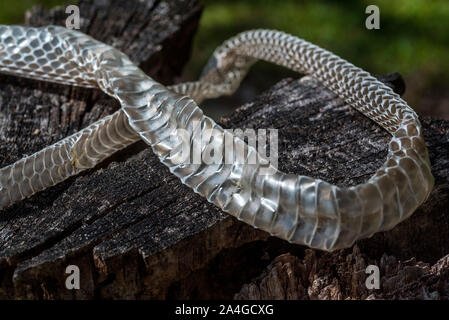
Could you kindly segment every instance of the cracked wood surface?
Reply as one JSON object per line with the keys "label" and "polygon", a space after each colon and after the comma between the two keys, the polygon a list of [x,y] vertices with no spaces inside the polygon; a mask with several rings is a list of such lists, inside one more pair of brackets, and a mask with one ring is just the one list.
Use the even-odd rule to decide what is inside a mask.
{"label": "cracked wood surface", "polygon": [[[449,299],[449,254],[442,258],[432,265],[412,258],[402,261],[393,256],[384,253],[381,257],[372,258],[361,252],[356,244],[351,251],[319,255],[316,251],[307,250],[302,259],[289,253],[283,254],[275,258],[263,272],[249,283],[245,285],[233,298],[239,300],[283,299],[294,300],[346,300],[363,299],[372,300],[379,299],[422,300]],[[365,283],[367,276],[366,269],[370,265],[375,265],[379,267],[380,276],[379,289],[368,289]]]}
{"label": "cracked wood surface", "polygon": [[[189,193],[187,189],[176,182],[148,149],[139,154],[146,146],[138,143],[117,155],[101,166],[52,188],[3,212],[0,219],[0,297],[91,297],[102,294],[99,288],[111,282],[108,261],[119,257],[125,259],[128,252],[137,252],[135,266],[141,268],[145,257],[177,240],[169,239],[172,233],[176,236],[180,227],[197,215],[205,225],[215,212]],[[163,83],[172,83],[190,56],[190,47],[201,13],[201,7],[197,1],[136,1],[113,0],[109,1],[80,1],[81,30],[124,51],[151,76]],[[1,75],[0,82],[0,164],[5,165],[57,141],[117,109],[119,104],[98,91],[62,86]],[[27,15],[26,24],[35,26],[53,24],[63,25],[67,16],[63,8],[47,11],[37,8]],[[85,285],[79,292],[63,291],[64,269],[71,261],[79,265]],[[200,223],[178,235],[185,237],[204,225]],[[61,270],[55,266],[61,262]],[[190,199],[191,207],[185,205]]]}
{"label": "cracked wood surface", "polygon": [[[284,249],[285,254],[271,254],[265,258],[271,262],[263,271],[249,281],[234,295],[234,299],[449,299],[449,122],[430,118],[423,118],[422,122],[435,180],[435,186],[428,200],[409,218],[390,231],[377,234],[370,239],[359,241],[353,248],[326,253],[309,250],[294,253],[291,248]],[[379,127],[343,103],[313,79],[304,78],[300,81],[284,80],[273,87],[268,94],[241,108],[224,122],[234,126],[245,125],[252,127],[274,127],[283,128],[279,131],[280,169],[287,172],[314,176],[344,186],[354,185],[368,179],[385,160],[389,136]],[[366,276],[365,269],[370,263],[380,267],[380,290],[367,290],[365,284]],[[395,80],[396,89],[402,87]]]}
{"label": "cracked wood surface", "polygon": [[[243,106],[222,122],[224,126],[258,128],[279,128],[279,169],[285,172],[311,176],[342,186],[354,185],[367,180],[385,160],[390,136],[385,131],[339,99],[313,79],[307,77],[299,81],[285,80],[270,89],[270,93],[261,96],[256,101]],[[402,257],[409,255],[428,261],[442,257],[444,253],[449,253],[449,121],[427,118],[421,119],[432,166],[432,172],[435,178],[435,186],[429,198],[411,217],[390,231],[377,234],[372,238],[358,242],[359,246],[380,255],[385,252]],[[387,83],[395,83],[386,76]]]}
{"label": "cracked wood surface", "polygon": [[[0,298],[228,298],[239,292],[243,284],[262,272],[274,257],[286,251],[300,258],[304,253],[304,247],[290,245],[251,228],[226,215],[184,186],[166,169],[143,143],[137,143],[99,166],[18,204],[0,215]],[[225,128],[279,128],[279,168],[285,172],[310,175],[341,185],[351,185],[367,179],[383,162],[387,153],[388,135],[372,122],[348,106],[311,78],[300,80],[286,79],[224,119],[222,123]],[[190,43],[197,24],[201,9],[195,1],[168,1],[144,2],[111,0],[107,1],[80,1],[82,30],[105,42],[122,49],[150,75],[164,83],[171,83],[188,58]],[[10,77],[0,76],[0,165],[6,165],[70,134],[118,108],[118,104],[98,91],[60,86]],[[429,199],[412,217],[394,229],[358,243],[359,248],[374,260],[386,253],[405,260],[411,257],[432,263],[448,253],[449,160],[447,154],[449,142],[449,122],[424,118],[423,123],[437,185]],[[66,16],[62,10],[46,11],[38,9],[27,16],[27,23],[32,25],[61,24]],[[70,264],[79,265],[81,272],[81,290],[65,290],[65,267]],[[401,91],[401,81],[394,77],[385,80]],[[335,252],[336,257],[344,257],[347,252]]]}

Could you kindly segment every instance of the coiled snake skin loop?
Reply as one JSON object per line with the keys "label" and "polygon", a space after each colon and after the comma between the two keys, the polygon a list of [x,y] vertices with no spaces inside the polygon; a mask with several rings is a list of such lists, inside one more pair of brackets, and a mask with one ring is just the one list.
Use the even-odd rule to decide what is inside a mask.
{"label": "coiled snake skin loop", "polygon": [[[93,167],[116,151],[142,138],[160,159],[182,182],[226,212],[251,225],[294,243],[325,250],[349,247],[357,240],[391,228],[408,217],[428,196],[433,186],[433,177],[420,123],[416,114],[396,93],[366,72],[325,50],[298,38],[278,31],[256,30],[242,33],[227,41],[215,51],[198,81],[177,85],[167,88],[148,77],[122,53],[81,33],[54,26],[39,28],[12,26],[0,26],[0,72],[36,79],[86,87],[97,87],[120,101],[122,109],[112,115],[98,121],[77,133],[57,143],[0,170],[0,209],[59,182],[83,170]],[[262,59],[313,76],[359,111],[380,125],[392,135],[386,162],[366,183],[347,188],[335,186],[319,179],[282,173],[269,164],[270,174],[262,173],[264,159],[241,139],[224,130],[201,111],[197,104],[204,99],[232,93],[257,59]],[[179,162],[182,142],[178,134],[182,128],[194,136],[209,132],[208,138],[200,152],[205,152],[211,146],[222,148],[226,139],[232,141],[234,148],[246,152],[235,152],[231,164],[224,161],[215,164]],[[189,142],[191,149],[199,148],[192,138]],[[256,165],[248,162],[250,157],[257,159]]]}

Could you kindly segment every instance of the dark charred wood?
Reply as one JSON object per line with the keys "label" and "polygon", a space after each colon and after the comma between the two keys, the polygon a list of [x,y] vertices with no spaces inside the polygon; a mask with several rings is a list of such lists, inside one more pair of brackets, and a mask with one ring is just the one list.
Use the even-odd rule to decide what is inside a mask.
{"label": "dark charred wood", "polygon": [[[317,252],[273,238],[236,220],[202,199],[173,176],[143,143],[136,143],[99,166],[1,212],[0,219],[0,298],[58,299],[121,298],[135,299],[194,298],[314,298],[418,297],[414,288],[425,287],[428,297],[446,297],[449,242],[449,121],[426,118],[422,121],[436,181],[431,196],[412,217],[392,230],[358,242],[357,247],[332,253]],[[301,80],[285,79],[220,121],[225,128],[274,128],[279,130],[279,167],[283,172],[310,175],[345,187],[365,181],[382,165],[387,153],[388,133],[347,105],[313,79],[306,77]],[[166,84],[174,82],[189,57],[191,42],[202,10],[198,2],[180,0],[151,2],[109,0],[105,1],[80,1],[83,31],[124,51],[151,76]],[[119,104],[96,90],[86,90],[0,75],[0,165],[6,165],[61,139],[117,109]],[[64,24],[66,16],[63,9],[50,10],[34,9],[26,16],[28,25]],[[364,286],[364,266],[372,263],[381,266],[383,291],[374,297]],[[81,290],[67,290],[65,268],[73,263],[81,270]],[[380,78],[401,94],[406,86],[398,74]],[[411,289],[405,279],[414,279]]]}

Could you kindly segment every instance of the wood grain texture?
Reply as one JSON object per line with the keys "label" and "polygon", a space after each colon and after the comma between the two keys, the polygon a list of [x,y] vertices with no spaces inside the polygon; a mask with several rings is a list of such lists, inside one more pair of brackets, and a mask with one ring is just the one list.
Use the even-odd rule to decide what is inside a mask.
{"label": "wood grain texture", "polygon": [[[278,256],[269,256],[272,261],[263,272],[244,285],[234,298],[239,299],[449,299],[449,122],[423,117],[422,122],[435,180],[435,186],[428,200],[408,219],[389,231],[377,234],[369,239],[359,241],[354,248],[328,253],[324,253],[308,250],[304,253],[293,253],[290,249]],[[271,89],[269,93],[240,109],[225,121],[234,125],[244,124],[256,127],[262,126],[282,128],[279,133],[280,155],[279,163],[282,170],[299,174],[312,175],[342,186],[350,186],[368,179],[385,160],[389,136],[376,125],[343,103],[313,79],[304,78],[300,81],[284,80]],[[381,271],[381,290],[367,290],[365,284],[365,267],[370,264],[378,265]],[[396,83],[390,76],[385,79]],[[403,86],[396,84],[398,89]]]}
{"label": "wood grain texture", "polygon": [[[260,275],[247,284],[233,297],[237,300],[263,300],[267,299],[296,300],[360,300],[393,299],[424,300],[449,299],[449,254],[432,264],[419,261],[413,258],[402,261],[391,255],[384,254],[379,258],[373,259],[360,251],[356,244],[351,251],[320,255],[311,250],[307,250],[305,256],[301,259],[289,253],[278,255]],[[365,283],[367,276],[365,271],[369,264],[379,266],[380,276],[380,289],[368,289]]]}
{"label": "wood grain texture", "polygon": [[[143,143],[138,143],[116,155],[101,165],[16,205],[0,214],[0,298],[125,298],[129,299],[180,298],[218,298],[245,297],[242,286],[260,274],[277,255],[288,253],[300,262],[306,255],[304,247],[290,245],[252,228],[221,212],[178,181],[169,172]],[[347,105],[311,78],[299,80],[285,79],[220,122],[226,128],[279,128],[279,168],[285,172],[308,175],[341,185],[349,185],[365,181],[385,160],[389,137],[382,129]],[[83,31],[124,51],[150,75],[164,83],[171,83],[189,57],[190,45],[201,10],[197,2],[179,0],[147,2],[110,0],[106,1],[80,1]],[[98,91],[60,86],[10,77],[0,76],[0,165],[6,165],[70,134],[118,108],[118,104]],[[430,198],[412,217],[394,229],[358,243],[358,248],[372,261],[377,261],[386,253],[402,260],[413,259],[434,263],[448,253],[449,162],[447,152],[449,144],[449,122],[424,118],[423,124],[436,182]],[[62,24],[66,16],[62,10],[47,11],[35,8],[27,17],[27,25]],[[68,291],[65,287],[65,267],[70,264],[78,265],[81,271],[81,290]],[[403,81],[394,75],[384,80],[398,91],[403,91]],[[305,269],[294,267],[295,279],[305,279]],[[334,259],[345,259],[350,249],[332,253]],[[343,264],[340,272],[353,272],[353,267]],[[328,262],[320,252],[314,252],[318,260]],[[301,294],[291,292],[290,296],[300,298]],[[335,271],[329,266],[328,274]]]}
{"label": "wood grain texture", "polygon": [[[282,81],[272,88],[269,93],[261,96],[255,101],[244,106],[223,121],[224,127],[279,128],[279,169],[285,172],[311,176],[342,186],[351,186],[367,180],[386,159],[388,143],[391,136],[374,123],[344,103],[312,78],[307,77],[297,81],[291,80]],[[449,253],[448,213],[449,189],[449,159],[448,155],[449,137],[449,122],[430,118],[423,118],[424,135],[429,151],[435,183],[435,187],[428,200],[408,219],[389,232],[377,234],[371,239],[360,241],[359,245],[364,249],[366,244],[373,253],[382,254],[386,252],[400,256],[414,254],[417,258],[429,261],[439,259],[443,253]]]}
{"label": "wood grain texture", "polygon": [[[192,216],[181,216],[176,219],[171,219],[181,207],[188,189],[179,185],[153,155],[149,149],[129,160],[132,155],[147,147],[142,142],[129,148],[101,166],[38,195],[2,213],[0,231],[1,246],[0,253],[1,282],[0,295],[4,297],[71,297],[74,293],[78,297],[92,297],[100,293],[98,284],[109,281],[108,275],[96,274],[97,267],[110,257],[120,256],[126,260],[124,252],[137,250],[147,242],[148,249],[146,254],[159,250],[167,245],[168,229],[176,235],[178,228],[186,223]],[[111,1],[80,1],[81,30],[100,40],[121,49],[154,78],[164,83],[173,82],[190,56],[190,46],[200,17],[201,7],[196,1]],[[64,137],[116,110],[119,104],[98,91],[49,84],[11,77],[2,76],[0,80],[0,117],[2,125],[0,131],[1,144],[0,163],[6,165]],[[65,267],[70,256],[69,251],[82,258],[77,263],[82,271],[86,287],[78,292],[72,292],[64,289]],[[34,9],[27,16],[26,25],[64,24],[66,16],[62,8],[48,12],[41,9]],[[194,206],[190,209],[183,204],[184,213],[191,211],[203,217],[203,223],[207,223],[209,217],[204,213],[204,203],[193,201]],[[52,273],[53,279],[42,286],[37,276],[42,271]],[[47,268],[46,261],[53,261],[57,257],[63,257],[61,269]],[[135,233],[127,243],[116,246],[115,241],[122,236]],[[112,175],[103,175],[110,162]],[[187,236],[196,230],[191,228],[180,235]],[[53,294],[46,286],[62,291]],[[148,232],[155,232],[154,237],[143,236]],[[143,261],[139,252],[139,259],[135,266],[139,266]],[[164,213],[170,205],[172,215]],[[166,219],[174,224],[161,225]],[[124,203],[135,207],[121,208]],[[55,284],[54,278],[58,278],[61,286]],[[129,169],[111,168],[122,165]],[[123,172],[122,180],[115,174]],[[117,188],[114,194],[112,183]],[[39,264],[34,259],[39,256]],[[176,196],[178,203],[172,201]],[[26,279],[31,276],[31,283]]]}

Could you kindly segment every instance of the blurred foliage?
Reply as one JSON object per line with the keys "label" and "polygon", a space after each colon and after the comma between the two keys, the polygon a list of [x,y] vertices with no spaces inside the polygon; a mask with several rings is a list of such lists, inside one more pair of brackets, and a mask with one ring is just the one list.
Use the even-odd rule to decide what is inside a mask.
{"label": "blurred foliage", "polygon": [[19,24],[23,22],[24,18],[24,12],[30,8],[35,5],[39,5],[44,6],[49,8],[58,5],[67,4],[72,3],[77,1],[61,0],[0,0],[0,24]]}
{"label": "blurred foliage", "polygon": [[[239,32],[250,29],[259,28],[278,29],[305,39],[331,51],[374,74],[383,74],[398,71],[405,77],[408,88],[406,98],[419,109],[416,104],[434,105],[436,101],[422,100],[422,96],[427,95],[444,97],[443,107],[448,109],[449,89],[449,61],[447,57],[449,50],[449,0],[350,0],[344,1],[326,0],[203,0],[205,8],[195,40],[192,59],[186,71],[185,79],[195,79],[215,48],[225,40]],[[75,3],[77,1],[55,0],[20,0],[12,1],[0,0],[0,23],[20,23],[23,19],[23,13],[33,5],[40,4],[48,7],[59,4]],[[251,72],[249,76],[252,86],[259,91],[268,87],[280,78],[294,75],[284,69],[260,62],[256,67],[255,73]],[[365,25],[366,14],[364,9],[372,3],[380,7],[380,30],[366,30]],[[433,94],[435,88],[441,88]]]}
{"label": "blurred foliage", "polygon": [[[195,43],[195,55],[194,62],[202,66],[215,47],[223,41],[241,31],[256,28],[269,28],[281,30],[303,38],[331,51],[359,66],[373,73],[382,74],[394,71],[398,71],[406,77],[415,72],[423,72],[427,75],[441,73],[448,76],[449,62],[447,58],[449,50],[449,0],[416,0],[346,1],[316,0],[312,1],[284,0],[205,0],[205,9]],[[365,25],[365,8],[370,4],[377,4],[380,9],[380,30],[366,30]]]}
{"label": "blurred foliage", "polygon": [[[257,28],[267,28],[281,30],[305,39],[333,52],[341,57],[374,74],[380,75],[398,71],[404,76],[407,86],[405,98],[421,114],[449,118],[449,60],[447,56],[449,52],[449,0],[349,0],[343,1],[325,0],[204,0],[205,8],[194,44],[193,57],[186,73],[187,78],[192,79],[196,78],[213,50],[225,40],[241,31]],[[281,68],[265,63],[258,63],[250,73],[246,82],[246,87],[252,87],[256,93],[267,88],[278,80],[286,76],[297,76]],[[380,10],[380,30],[367,30],[364,22],[368,16],[364,11],[369,4],[376,4]]]}

